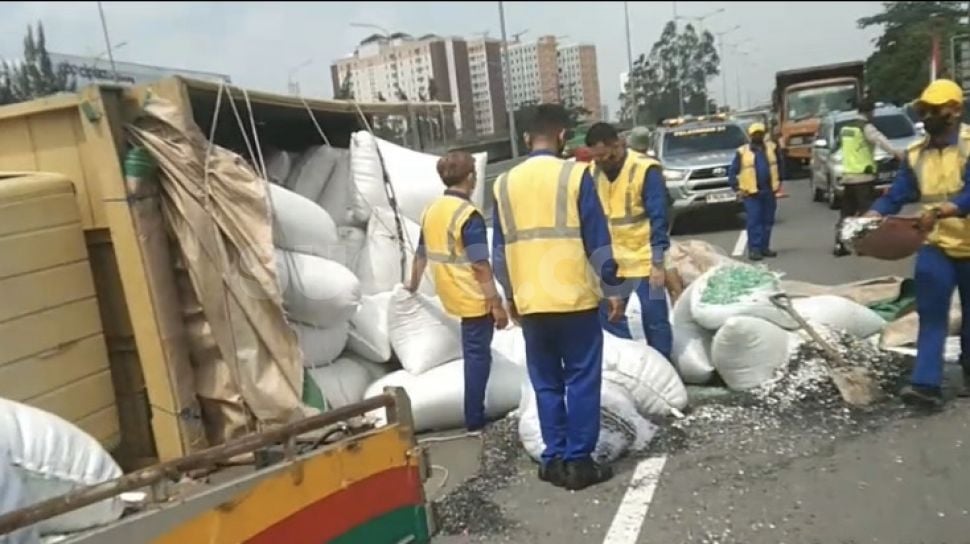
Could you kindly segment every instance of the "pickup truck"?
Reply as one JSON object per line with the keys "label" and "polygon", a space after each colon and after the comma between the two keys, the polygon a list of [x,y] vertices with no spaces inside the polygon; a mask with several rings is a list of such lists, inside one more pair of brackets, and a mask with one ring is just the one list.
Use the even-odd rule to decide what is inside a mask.
{"label": "pickup truck", "polygon": [[855,110],[863,93],[864,62],[854,61],[778,72],[773,98],[778,124],[775,128],[773,136],[780,144],[791,171],[796,167],[807,166],[812,154],[812,146],[821,118],[832,112]]}

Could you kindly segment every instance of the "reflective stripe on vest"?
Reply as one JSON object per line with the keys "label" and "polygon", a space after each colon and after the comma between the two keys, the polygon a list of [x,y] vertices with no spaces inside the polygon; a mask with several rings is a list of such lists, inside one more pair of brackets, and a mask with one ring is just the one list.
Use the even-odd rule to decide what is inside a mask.
{"label": "reflective stripe on vest", "polygon": [[470,262],[467,255],[457,253],[457,242],[454,235],[456,224],[460,217],[471,207],[470,203],[465,202],[458,207],[453,214],[448,227],[447,254],[443,253],[433,252],[426,249],[426,256],[431,261],[444,264],[469,264]]}
{"label": "reflective stripe on vest", "polygon": [[506,180],[507,174],[500,176],[497,182],[499,186],[499,205],[502,218],[505,228],[505,243],[510,244],[520,241],[542,239],[569,239],[582,237],[580,227],[567,227],[568,203],[568,185],[575,163],[563,162],[558,179],[554,213],[555,221],[555,227],[541,227],[519,230],[516,226],[509,194],[508,184]]}
{"label": "reflective stripe on vest", "polygon": [[[750,144],[746,144],[738,148],[739,158],[739,168],[738,179],[739,189],[743,192],[754,194],[758,191],[756,162],[756,155],[750,147]],[[777,190],[780,185],[780,177],[778,169],[776,148],[774,143],[766,141],[764,144],[764,152],[768,163],[770,176],[770,183],[772,190]]]}
{"label": "reflective stripe on vest", "polygon": [[844,174],[875,174],[877,167],[872,147],[865,138],[863,131],[860,127],[849,125],[841,128],[840,132],[843,170]]}

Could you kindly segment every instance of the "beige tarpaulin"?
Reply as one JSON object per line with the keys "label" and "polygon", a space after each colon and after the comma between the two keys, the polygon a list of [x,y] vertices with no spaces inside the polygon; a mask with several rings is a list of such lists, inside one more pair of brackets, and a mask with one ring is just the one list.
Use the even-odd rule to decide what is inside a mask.
{"label": "beige tarpaulin", "polygon": [[[276,276],[267,185],[241,157],[223,148],[211,145],[191,119],[168,101],[153,97],[146,101],[143,115],[129,128],[137,143],[145,147],[159,164],[164,216],[176,239],[204,318],[191,320],[190,340],[198,344],[211,336],[218,351],[197,344],[192,348],[193,355],[207,354],[204,361],[197,361],[197,388],[203,398],[226,402],[226,417],[238,408],[239,395],[258,422],[263,424],[284,423],[313,411],[302,404],[302,360],[296,337],[286,320]],[[217,434],[235,433],[225,428]]]}

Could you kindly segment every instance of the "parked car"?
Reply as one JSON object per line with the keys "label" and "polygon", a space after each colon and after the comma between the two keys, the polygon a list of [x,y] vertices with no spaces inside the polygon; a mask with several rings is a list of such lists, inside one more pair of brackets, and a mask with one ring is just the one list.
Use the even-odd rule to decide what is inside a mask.
{"label": "parked car", "polygon": [[[828,202],[830,209],[838,209],[843,189],[842,184],[842,158],[839,133],[845,125],[861,118],[856,111],[845,111],[830,114],[822,118],[813,148],[810,167],[810,184],[813,200],[817,202]],[[894,106],[880,106],[875,109],[874,124],[886,137],[894,148],[902,151],[923,136],[904,109]],[[886,189],[892,181],[899,166],[897,159],[877,148],[875,154],[877,165],[877,182],[880,189]]]}
{"label": "parked car", "polygon": [[728,169],[739,147],[748,142],[745,131],[737,122],[719,117],[694,119],[682,122],[675,122],[659,127],[655,134],[651,154],[662,163],[674,217],[687,210],[709,207],[728,208],[739,211],[741,207],[734,192],[729,188]]}

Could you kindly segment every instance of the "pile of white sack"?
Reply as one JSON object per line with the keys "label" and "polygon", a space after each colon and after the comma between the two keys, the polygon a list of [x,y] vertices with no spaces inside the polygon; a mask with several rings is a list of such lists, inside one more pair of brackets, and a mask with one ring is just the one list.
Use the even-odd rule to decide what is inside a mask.
{"label": "pile of white sack", "polygon": [[[785,368],[797,344],[803,341],[798,325],[788,314],[773,303],[770,297],[783,293],[780,283],[780,276],[763,267],[757,267],[733,261],[727,261],[710,269],[689,285],[675,304],[671,318],[674,329],[672,359],[684,382],[694,384],[709,384],[716,372],[731,390],[748,390],[759,386],[777,377]],[[887,323],[868,307],[832,294],[792,299],[792,304],[796,311],[810,323],[842,331],[859,338],[868,338],[879,334]]]}
{"label": "pile of white sack", "polygon": [[[459,322],[442,311],[429,274],[424,277],[418,293],[412,294],[403,289],[419,237],[419,221],[425,207],[444,190],[436,171],[437,156],[414,152],[359,132],[353,135],[350,151],[324,146],[313,148],[298,156],[284,152],[272,154],[267,164],[268,176],[273,183],[274,236],[285,307],[299,338],[308,372],[331,407],[338,407],[381,393],[386,386],[400,386],[409,394],[416,431],[428,431],[463,427],[464,384]],[[616,338],[605,334],[602,430],[596,457],[611,460],[629,450],[644,447],[655,431],[645,417],[676,413],[687,405],[686,389],[671,364],[642,342]],[[519,408],[521,438],[528,452],[537,459],[543,448],[532,389],[525,371],[525,350],[521,330],[515,327],[495,333],[492,368],[486,395],[486,415],[499,418]],[[385,171],[393,188],[400,215],[390,210],[384,184]],[[484,179],[485,154],[475,155],[479,181]],[[484,183],[480,183],[471,200],[481,207]],[[379,420],[386,417],[382,410],[371,415]]]}

